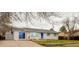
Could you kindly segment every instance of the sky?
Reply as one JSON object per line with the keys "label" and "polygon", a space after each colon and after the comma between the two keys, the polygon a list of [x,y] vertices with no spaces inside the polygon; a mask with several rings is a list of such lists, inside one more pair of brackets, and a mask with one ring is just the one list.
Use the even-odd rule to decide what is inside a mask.
{"label": "sky", "polygon": [[[52,28],[52,25],[46,21],[43,18],[41,18],[41,23],[40,20],[37,20],[37,19],[32,19],[32,22],[33,24],[30,23],[29,21],[27,26],[27,22],[25,21],[24,16],[22,14],[21,19],[23,20],[21,22],[19,21],[14,20],[12,21],[12,24],[14,27],[24,28],[25,27],[25,28],[38,28],[38,29],[48,29],[48,30]],[[59,17],[53,16],[50,17],[50,19],[52,19],[56,23],[58,23],[54,25],[54,29],[55,31],[59,31],[60,28],[63,24],[61,23],[66,17],[69,17],[71,21],[73,16],[75,16],[75,17],[79,17],[79,13],[78,12],[56,12],[56,14],[58,14],[59,15]],[[17,13],[20,18],[19,13]],[[36,15],[35,13],[34,13]],[[14,18],[13,19],[14,19]]]}

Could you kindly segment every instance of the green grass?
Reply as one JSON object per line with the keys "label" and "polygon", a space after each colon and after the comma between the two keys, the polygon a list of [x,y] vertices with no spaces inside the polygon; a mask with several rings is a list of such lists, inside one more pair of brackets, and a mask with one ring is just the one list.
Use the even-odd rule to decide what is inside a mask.
{"label": "green grass", "polygon": [[79,40],[35,40],[33,41],[41,45],[46,46],[74,46],[72,47],[76,46],[79,46]]}

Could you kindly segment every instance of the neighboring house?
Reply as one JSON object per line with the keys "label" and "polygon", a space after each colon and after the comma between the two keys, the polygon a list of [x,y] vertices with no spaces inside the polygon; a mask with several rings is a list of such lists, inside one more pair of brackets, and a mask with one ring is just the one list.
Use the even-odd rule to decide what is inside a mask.
{"label": "neighboring house", "polygon": [[68,33],[64,32],[60,32],[58,35],[58,39],[60,40],[64,39],[67,39],[68,35]]}
{"label": "neighboring house", "polygon": [[51,39],[58,40],[58,33],[52,30],[46,30],[40,29],[26,28],[12,28],[12,31],[7,32],[5,35],[5,39],[18,40],[24,40],[37,39]]}
{"label": "neighboring house", "polygon": [[[79,30],[73,30],[75,31],[71,31],[71,35],[70,39],[72,40],[73,39],[78,40],[79,38]],[[58,35],[58,39],[67,39],[69,32],[60,32]]]}

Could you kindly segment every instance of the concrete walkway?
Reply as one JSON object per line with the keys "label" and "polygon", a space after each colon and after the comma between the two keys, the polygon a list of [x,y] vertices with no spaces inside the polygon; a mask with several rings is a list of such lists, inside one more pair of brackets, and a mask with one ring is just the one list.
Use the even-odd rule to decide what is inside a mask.
{"label": "concrete walkway", "polygon": [[20,41],[8,40],[4,40],[0,41],[0,47],[44,47],[34,42],[30,41]]}

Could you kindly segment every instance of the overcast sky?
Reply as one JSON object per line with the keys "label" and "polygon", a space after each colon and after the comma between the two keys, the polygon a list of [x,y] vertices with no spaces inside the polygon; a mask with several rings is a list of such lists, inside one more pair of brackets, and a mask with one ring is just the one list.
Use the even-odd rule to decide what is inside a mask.
{"label": "overcast sky", "polygon": [[[26,23],[28,22],[25,21],[23,16],[20,18],[22,18],[22,22],[18,21],[14,20],[16,21],[12,21],[12,25],[18,27],[23,28],[24,27],[33,28],[44,29],[48,29],[52,28],[52,25],[48,23],[48,22],[41,18],[42,19],[40,23],[40,20],[35,19],[33,20],[32,21],[33,25],[32,23],[31,25],[29,21],[28,26]],[[54,29],[55,31],[59,31],[59,30],[62,25],[61,21],[62,22],[66,17],[72,18],[73,16],[78,17],[79,17],[79,13],[77,12],[57,12],[55,13],[60,15],[58,16],[60,17],[52,16],[49,18],[51,19],[55,22],[56,22],[58,23],[54,25]],[[19,15],[18,12],[17,14]]]}

